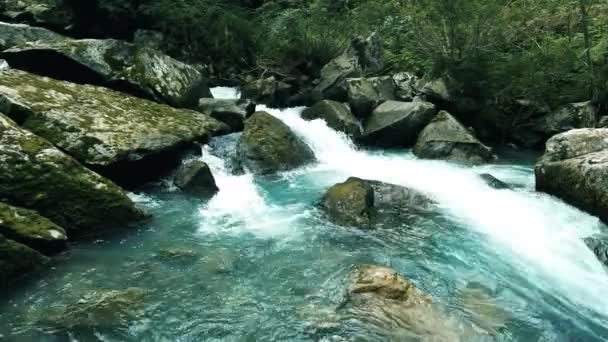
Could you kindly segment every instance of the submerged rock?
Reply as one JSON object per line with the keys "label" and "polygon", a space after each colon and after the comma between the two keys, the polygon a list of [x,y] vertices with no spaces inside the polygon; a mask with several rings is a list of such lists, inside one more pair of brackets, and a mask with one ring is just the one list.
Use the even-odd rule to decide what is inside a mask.
{"label": "submerged rock", "polygon": [[240,161],[245,168],[256,174],[267,174],[279,171],[285,171],[302,166],[315,160],[314,152],[290,130],[291,129],[280,120],[265,112],[256,112],[246,121],[244,131],[239,140],[237,150]]}
{"label": "submerged rock", "polygon": [[74,40],[66,38],[59,41],[42,40],[4,50],[0,55],[16,68],[67,81],[103,86],[148,99],[178,107],[195,107],[201,97],[212,97],[206,81],[201,74],[193,67],[176,60],[155,50],[145,48],[126,42],[112,39],[102,40],[92,39]]}
{"label": "submerged rock", "polygon": [[496,178],[492,175],[488,173],[484,173],[479,175],[486,184],[495,189],[500,190],[504,189],[508,189],[512,188],[509,185],[502,181]]}
{"label": "submerged rock", "polygon": [[554,136],[547,142],[545,153],[535,167],[536,189],[556,196],[570,204],[597,216],[605,222],[608,222],[608,129],[576,129]]}
{"label": "submerged rock", "polygon": [[30,272],[39,268],[49,261],[49,259],[35,250],[31,248],[7,238],[0,234],[0,274],[2,275],[0,278],[0,289],[7,286],[18,278],[23,276]]}
{"label": "submerged rock", "polygon": [[[121,228],[144,217],[122,189],[104,178],[80,165],[77,161],[62,152],[46,140],[19,127],[11,120],[0,114],[0,198],[18,206],[34,210],[64,228],[72,235],[91,234],[101,229],[114,228]],[[4,78],[0,77],[0,83]]]}
{"label": "submerged rock", "polygon": [[6,237],[34,249],[46,254],[50,254],[58,252],[66,248],[67,238],[65,230],[46,218],[41,216],[35,211],[14,207],[0,202],[0,233]]}
{"label": "submerged rock", "polygon": [[205,113],[229,126],[233,132],[241,132],[244,128],[244,120],[255,112],[256,105],[254,101],[243,99],[223,99],[203,98],[199,100],[197,110],[203,113]]}
{"label": "submerged rock", "polygon": [[233,133],[230,134],[214,137],[208,143],[210,153],[215,156],[223,160],[225,169],[233,175],[239,175],[244,173],[243,169],[238,156],[238,143],[243,133]]}
{"label": "submerged rock", "polygon": [[13,47],[22,45],[29,42],[36,42],[40,41],[45,42],[52,42],[65,40],[66,38],[59,34],[41,27],[33,27],[22,24],[15,24],[0,22],[0,51]]}
{"label": "submerged rock", "polygon": [[183,191],[201,196],[207,198],[212,196],[217,193],[219,189],[216,184],[214,177],[209,167],[205,162],[198,160],[194,160],[183,165],[176,173],[174,184]]}
{"label": "submerged rock", "polygon": [[417,142],[414,148],[414,152],[419,158],[434,159],[441,159],[464,162],[468,162],[477,164],[492,160],[494,156],[491,149],[483,144],[465,127],[446,111],[441,111],[437,115],[424,129],[420,134]]}
{"label": "submerged rock", "polygon": [[105,88],[59,81],[12,69],[0,72],[0,109],[26,129],[45,138],[81,162],[108,177],[123,184],[136,185],[155,178],[172,168],[180,160],[179,152],[194,142],[205,141],[211,136],[228,131],[228,126],[204,114],[188,110],[180,110],[113,91]]}
{"label": "submerged rock", "polygon": [[306,109],[302,113],[302,118],[309,120],[321,119],[325,120],[328,126],[335,130],[343,132],[353,137],[359,137],[362,133],[362,127],[359,121],[353,115],[349,109],[345,104],[329,100],[322,100],[311,107]]}
{"label": "submerged rock", "polygon": [[387,76],[382,77],[362,78],[357,78],[347,79],[347,90],[348,102],[353,113],[358,117],[365,118],[380,104],[389,100],[395,100],[395,85],[392,78]]}
{"label": "submerged rock", "polygon": [[351,177],[344,182],[335,185],[328,189],[321,202],[321,207],[331,221],[337,224],[367,229],[403,224],[411,220],[411,216],[428,213],[431,208],[432,201],[427,197],[416,191],[397,185]]}
{"label": "submerged rock", "polygon": [[422,129],[430,122],[437,112],[436,108],[433,104],[421,101],[409,102],[386,101],[375,109],[365,123],[364,134],[361,140],[366,143],[387,147],[406,147],[411,146],[416,142],[416,138]]}

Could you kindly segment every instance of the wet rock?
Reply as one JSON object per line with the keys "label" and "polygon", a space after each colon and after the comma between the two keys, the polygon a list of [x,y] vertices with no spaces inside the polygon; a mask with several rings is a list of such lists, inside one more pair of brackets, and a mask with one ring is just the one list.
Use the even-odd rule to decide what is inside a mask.
{"label": "wet rock", "polygon": [[67,237],[64,229],[34,211],[8,205],[0,202],[0,233],[6,237],[43,253],[48,254],[52,254],[66,249]]}
{"label": "wet rock", "polygon": [[381,42],[378,34],[373,34],[367,38],[359,37],[352,40],[350,46],[342,54],[331,61],[322,68],[321,73],[320,81],[314,90],[318,95],[319,99],[329,99],[341,102],[347,101],[347,92],[346,79],[351,78],[362,77],[377,72],[381,70],[383,64]]}
{"label": "wet rock", "polygon": [[402,72],[394,75],[392,77],[395,89],[394,95],[396,100],[406,102],[411,102],[420,92],[418,89],[419,84],[419,80],[414,74],[406,72]]}
{"label": "wet rock", "polygon": [[178,170],[175,176],[174,184],[183,191],[201,196],[205,198],[211,197],[219,191],[219,189],[216,184],[214,177],[209,167],[205,162],[198,160],[193,160],[183,165]]}
{"label": "wet rock", "polygon": [[203,98],[199,100],[197,110],[203,113],[205,113],[229,126],[233,132],[241,132],[244,128],[244,120],[255,112],[256,104],[252,100],[238,99],[223,99]]}
{"label": "wet rock", "polygon": [[213,155],[223,160],[225,169],[233,175],[239,175],[245,173],[240,162],[237,151],[237,146],[242,134],[243,133],[233,133],[231,134],[214,137],[209,141],[209,152]]}
{"label": "wet rock", "polygon": [[482,173],[484,174],[480,174],[481,179],[487,184],[491,187],[498,190],[506,189],[510,189],[511,187],[506,183],[496,178],[492,175],[488,173]]}
{"label": "wet rock", "polygon": [[12,69],[0,72],[0,109],[26,129],[45,138],[84,164],[112,179],[126,185],[138,185],[168,173],[179,161],[181,151],[195,142],[206,141],[209,137],[228,131],[228,126],[204,114],[188,110],[180,110],[99,87],[71,83],[38,76]]}
{"label": "wet rock", "polygon": [[362,133],[362,128],[361,124],[345,104],[329,100],[323,100],[306,109],[302,113],[302,118],[309,120],[322,119],[326,121],[327,125],[335,130],[343,132],[353,137],[359,137]]}
{"label": "wet rock", "polygon": [[[0,198],[20,207],[35,210],[65,229],[71,235],[91,234],[101,229],[114,228],[122,228],[133,222],[144,218],[142,212],[138,210],[123,190],[104,178],[89,170],[45,140],[19,127],[11,120],[0,114]],[[4,79],[0,76],[0,83]]]}
{"label": "wet rock", "polygon": [[585,243],[592,252],[597,256],[598,260],[604,264],[604,265],[608,266],[608,238],[605,236],[592,236],[584,239]]}
{"label": "wet rock", "polygon": [[357,117],[364,118],[368,116],[379,104],[389,100],[395,100],[395,85],[392,78],[387,76],[382,77],[364,78],[357,78],[347,79],[347,90],[348,102],[352,111]]}
{"label": "wet rock", "polygon": [[548,140],[544,154],[535,167],[536,189],[556,196],[568,203],[599,217],[605,222],[608,222],[608,129],[601,128],[599,129],[575,129],[555,136]]}
{"label": "wet rock", "polygon": [[1,11],[0,16],[8,20],[22,22],[26,22],[35,25],[49,27],[55,29],[61,30],[65,29],[73,23],[75,15],[74,11],[68,6],[67,1],[61,0],[5,0]]}
{"label": "wet rock", "polygon": [[505,327],[511,316],[507,311],[498,304],[488,288],[476,282],[470,282],[463,288],[459,289],[457,297],[457,302],[471,321],[481,329],[491,335],[496,335]]}
{"label": "wet rock", "polygon": [[365,123],[364,128],[364,134],[361,139],[362,142],[369,144],[378,145],[384,147],[406,147],[411,146],[416,142],[416,138],[422,129],[430,122],[437,112],[436,108],[433,104],[422,101],[408,102],[386,101],[375,109]]}
{"label": "wet rock", "polygon": [[190,262],[194,262],[200,258],[199,254],[193,250],[184,248],[161,248],[156,255],[157,258],[167,262],[182,261]]}
{"label": "wet rock", "polygon": [[19,278],[22,277],[28,273],[40,268],[50,260],[40,253],[33,249],[24,245],[9,239],[0,234],[0,274],[2,275],[0,278],[0,288],[6,287]]}
{"label": "wet rock", "polygon": [[285,107],[289,100],[290,96],[294,90],[291,85],[277,80],[274,76],[257,80],[247,83],[241,87],[241,99],[249,99],[257,103],[261,103],[276,108]]}
{"label": "wet rock", "polygon": [[103,86],[144,98],[178,107],[194,108],[201,97],[212,97],[206,81],[200,72],[190,65],[185,64],[155,50],[138,46],[127,42],[111,39],[103,40],[91,39],[75,40],[66,38],[58,41],[41,40],[14,47],[2,52],[0,56],[8,61],[13,67],[53,78],[77,83]]}
{"label": "wet rock", "polygon": [[33,27],[22,24],[15,24],[0,22],[0,51],[30,42],[35,42],[39,41],[48,42],[61,41],[66,39],[66,38],[52,31],[39,27]]}
{"label": "wet rock", "polygon": [[321,208],[328,216],[331,221],[339,225],[352,226],[365,229],[380,228],[384,226],[393,226],[411,221],[411,216],[429,213],[433,202],[427,197],[416,191],[401,186],[351,177],[344,182],[335,185],[328,189],[321,202]]}
{"label": "wet rock", "polygon": [[491,161],[494,157],[491,149],[483,144],[466,128],[457,120],[446,111],[441,111],[437,115],[424,129],[420,134],[417,142],[414,148],[414,152],[418,157],[429,159],[441,159],[478,164]]}
{"label": "wet rock", "polygon": [[244,131],[239,140],[237,148],[239,159],[243,166],[250,171],[256,174],[268,174],[279,171],[285,171],[302,166],[315,160],[313,151],[291,131],[289,127],[280,120],[265,112],[256,112],[246,121]]}
{"label": "wet rock", "polygon": [[132,321],[142,316],[146,291],[139,288],[129,288],[125,290],[93,290],[84,294],[75,302],[49,309],[40,317],[39,324],[61,329],[71,329],[76,327],[83,328],[100,328],[125,327]]}

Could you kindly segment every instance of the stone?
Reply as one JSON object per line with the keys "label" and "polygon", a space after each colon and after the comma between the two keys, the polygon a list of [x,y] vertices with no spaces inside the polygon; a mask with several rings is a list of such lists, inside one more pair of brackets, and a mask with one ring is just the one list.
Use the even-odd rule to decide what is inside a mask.
{"label": "stone", "polygon": [[418,157],[428,159],[440,159],[477,164],[487,162],[495,158],[490,147],[484,145],[466,128],[456,119],[452,115],[445,111],[441,111],[437,115],[422,131],[414,148],[414,152]]}
{"label": "stone", "polygon": [[41,215],[34,211],[16,207],[0,202],[0,233],[6,237],[45,254],[54,254],[67,248],[67,236],[64,229]]}
{"label": "stone", "polygon": [[603,222],[608,222],[608,129],[604,128],[596,129],[575,129],[556,135],[547,141],[545,153],[535,167],[536,189],[553,195],[572,205],[599,217]]}
{"label": "stone", "polygon": [[280,120],[265,112],[256,112],[246,121],[244,131],[239,140],[237,147],[238,157],[244,168],[255,174],[268,174],[280,171],[287,171],[305,165],[314,161],[315,157],[313,151]]}
{"label": "stone", "polygon": [[17,46],[20,46],[30,42],[51,42],[62,41],[66,39],[65,37],[52,31],[39,27],[34,27],[23,24],[16,24],[0,22],[0,51]]}
{"label": "stone", "polygon": [[423,84],[420,90],[421,93],[425,96],[427,100],[433,103],[445,104],[453,101],[453,96],[451,92],[446,79],[442,78],[437,78],[421,82]]}
{"label": "stone", "polygon": [[85,165],[116,181],[129,186],[142,184],[163,175],[175,166],[180,160],[180,151],[196,142],[205,142],[212,136],[230,131],[226,125],[204,114],[194,111],[177,109],[100,87],[63,82],[12,69],[0,73],[0,109],[24,128],[46,139]]}
{"label": "stone", "polygon": [[110,39],[87,39],[77,40],[66,38],[53,41],[41,40],[10,48],[1,53],[0,57],[6,59],[13,67],[45,76],[76,83],[98,85],[124,92],[136,96],[177,107],[194,108],[201,97],[212,97],[206,79],[193,67],[172,58],[155,50],[118,40]]}
{"label": "stone", "polygon": [[606,266],[608,266],[608,239],[604,236],[591,236],[584,239],[584,242],[588,247],[597,257],[600,262]]}
{"label": "stone", "polygon": [[294,91],[291,85],[277,80],[274,76],[268,77],[269,78],[255,80],[245,84],[241,88],[241,99],[250,99],[256,103],[260,103],[274,108],[285,107],[289,101],[290,97]]}
{"label": "stone", "polygon": [[207,198],[211,197],[219,191],[219,189],[216,184],[214,177],[209,167],[205,162],[198,160],[193,160],[182,165],[182,167],[176,172],[174,184],[180,189],[185,192],[198,195]]}
{"label": "stone", "polygon": [[302,118],[308,120],[323,119],[330,128],[348,134],[349,136],[357,138],[362,135],[362,125],[345,104],[329,100],[323,100],[310,107],[305,109],[302,113]]}
{"label": "stone", "polygon": [[347,92],[348,102],[353,113],[360,118],[366,118],[377,106],[386,101],[391,100],[395,100],[395,85],[392,78],[387,76],[382,77],[362,78],[352,78],[346,80],[347,86]]}
{"label": "stone", "polygon": [[499,190],[508,189],[512,189],[509,185],[502,181],[496,178],[492,175],[488,173],[482,173],[484,174],[480,174],[480,178],[489,186],[495,189]]}
{"label": "stone", "polygon": [[214,137],[208,142],[209,149],[209,153],[216,157],[220,158],[224,163],[225,170],[234,175],[240,175],[244,173],[244,171],[239,159],[237,145],[243,133],[235,133]]}
{"label": "stone", "polygon": [[400,72],[392,76],[394,87],[394,95],[396,100],[404,102],[410,102],[414,100],[414,98],[420,94],[418,87],[420,82],[417,76],[412,73],[406,72]]}
{"label": "stone", "polygon": [[0,200],[7,201],[13,205],[33,210],[65,229],[72,237],[92,233],[111,228],[125,228],[131,223],[143,219],[144,215],[134,204],[123,190],[110,181],[87,169],[44,139],[21,128],[14,122],[0,113]]}
{"label": "stone", "polygon": [[13,282],[31,272],[41,268],[49,261],[49,259],[35,250],[7,238],[0,234],[0,274],[2,275],[0,278],[0,288],[8,287]]}
{"label": "stone", "polygon": [[256,105],[254,101],[243,99],[225,99],[201,98],[196,109],[199,112],[205,113],[229,126],[232,132],[241,132],[244,128],[244,120],[255,112]]}
{"label": "stone", "polygon": [[383,147],[408,147],[414,145],[416,138],[420,132],[433,118],[437,112],[436,107],[431,103],[422,101],[408,102],[386,101],[375,109],[367,120],[364,125],[364,134],[359,141],[367,144],[376,145]]}
{"label": "stone", "polygon": [[0,14],[1,17],[13,21],[26,22],[33,25],[49,27],[58,30],[63,30],[68,28],[74,21],[75,17],[75,13],[65,0],[4,0],[4,5]]}

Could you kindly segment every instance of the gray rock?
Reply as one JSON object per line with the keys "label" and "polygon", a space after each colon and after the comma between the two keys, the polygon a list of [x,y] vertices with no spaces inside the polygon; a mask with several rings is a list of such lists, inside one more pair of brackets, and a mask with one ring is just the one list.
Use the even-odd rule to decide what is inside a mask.
{"label": "gray rock", "polygon": [[65,0],[3,0],[4,3],[0,15],[12,21],[26,22],[35,25],[49,27],[60,30],[65,29],[74,23],[75,13]]}
{"label": "gray rock", "polygon": [[8,70],[10,67],[8,63],[4,60],[0,59],[0,71]]}
{"label": "gray rock", "polygon": [[255,112],[256,105],[254,101],[243,99],[223,99],[201,98],[196,109],[201,112],[205,113],[229,126],[233,132],[239,132],[243,130],[244,126],[244,120]]}
{"label": "gray rock", "polygon": [[365,143],[377,145],[385,147],[406,147],[411,146],[416,142],[416,138],[420,132],[433,118],[437,112],[436,108],[433,104],[421,101],[410,102],[386,101],[374,110],[364,125],[364,134],[361,141]]}
{"label": "gray rock", "polygon": [[509,185],[502,181],[496,178],[492,175],[488,173],[482,173],[484,174],[480,174],[480,176],[484,182],[490,186],[491,187],[498,190],[508,189],[512,188]]}
{"label": "gray rock", "polygon": [[535,167],[536,189],[556,196],[570,204],[597,216],[605,222],[608,222],[608,129],[601,128],[599,129],[575,129],[555,136],[548,140],[544,154]]}
{"label": "gray rock", "polygon": [[289,127],[280,120],[265,112],[256,112],[246,121],[244,131],[239,140],[237,149],[240,162],[246,169],[256,174],[268,174],[279,171],[284,171],[299,167],[314,161],[315,157],[313,151],[291,131]]}
{"label": "gray rock", "polygon": [[0,278],[0,289],[7,287],[14,281],[23,276],[44,266],[49,260],[48,258],[36,251],[24,245],[9,239],[0,234],[0,274],[3,274]]}
{"label": "gray rock", "polygon": [[361,124],[345,104],[329,100],[322,100],[311,107],[306,109],[302,113],[302,118],[307,120],[322,119],[326,121],[327,125],[335,130],[343,132],[355,138],[361,136],[363,128]]}
{"label": "gray rock", "polygon": [[183,191],[199,195],[207,198],[212,196],[220,190],[216,185],[214,177],[208,165],[202,161],[198,160],[193,160],[183,165],[176,173],[174,184]]}
{"label": "gray rock", "polygon": [[289,100],[290,96],[294,90],[292,86],[286,83],[276,80],[274,76],[253,81],[246,84],[241,87],[241,99],[250,99],[256,103],[261,103],[273,107],[285,107]]}
{"label": "gray rock", "polygon": [[392,78],[387,76],[382,77],[364,78],[357,78],[347,79],[347,90],[348,102],[352,111],[357,117],[364,118],[368,116],[380,104],[389,100],[395,100],[395,85]]}
{"label": "gray rock", "polygon": [[405,72],[401,72],[394,75],[392,77],[395,89],[395,99],[399,101],[408,102],[413,101],[415,97],[421,93],[418,89],[419,83],[419,79],[414,74]]}
{"label": "gray rock", "polygon": [[441,111],[437,115],[424,129],[420,134],[417,142],[414,148],[414,152],[419,158],[434,159],[441,159],[478,164],[492,160],[494,156],[491,149],[483,144],[465,127],[446,111]]}
{"label": "gray rock", "polygon": [[212,138],[208,144],[211,154],[222,159],[224,161],[224,165],[227,171],[234,175],[240,175],[244,173],[243,169],[238,156],[237,149],[238,143],[241,137],[242,133],[231,133],[233,134],[224,135]]}
{"label": "gray rock", "polygon": [[603,263],[604,265],[608,266],[608,239],[604,236],[592,236],[584,239],[585,244],[587,245],[589,249],[593,251],[593,253],[597,256],[599,261]]}
{"label": "gray rock", "polygon": [[15,24],[0,22],[0,51],[13,47],[33,42],[53,42],[62,41],[66,39],[65,37],[61,35],[41,27],[33,27],[22,24]]}
{"label": "gray rock", "polygon": [[453,95],[449,87],[446,79],[442,78],[438,78],[420,82],[423,84],[420,89],[421,93],[425,96],[428,101],[435,103],[440,103],[445,104],[453,101]]}

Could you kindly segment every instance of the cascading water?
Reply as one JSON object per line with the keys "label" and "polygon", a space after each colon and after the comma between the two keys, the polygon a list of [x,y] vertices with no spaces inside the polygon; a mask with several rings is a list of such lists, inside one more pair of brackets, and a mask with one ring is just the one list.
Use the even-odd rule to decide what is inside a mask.
{"label": "cascading water", "polygon": [[[318,162],[296,170],[266,177],[231,174],[226,161],[214,156],[209,146],[203,147],[201,158],[211,167],[220,191],[209,202],[184,194],[163,182],[152,185],[131,197],[152,212],[153,218],[132,233],[74,246],[62,262],[26,287],[0,300],[0,340],[156,341],[161,340],[224,341],[247,340],[274,341],[296,341],[405,340],[396,321],[380,327],[358,317],[335,313],[344,300],[345,280],[353,265],[368,263],[392,266],[430,296],[453,320],[464,326],[474,326],[479,339],[463,335],[460,341],[604,341],[608,333],[608,298],[602,294],[608,285],[606,271],[580,239],[604,229],[602,224],[595,218],[546,195],[535,192],[531,158],[518,153],[498,163],[471,168],[445,162],[420,160],[407,151],[360,150],[344,135],[329,128],[322,120],[308,121],[300,119],[301,108],[278,110],[257,106],[282,120],[314,150]],[[326,188],[353,176],[413,187],[436,200],[438,217],[426,218],[398,227],[366,231],[336,226],[328,222],[315,207]],[[42,324],[51,310],[82,301],[82,294],[91,289],[122,289],[132,287],[146,289],[145,307],[138,319],[88,326],[70,325],[51,328]],[[487,172],[515,186],[513,190],[495,190],[482,181],[478,174]],[[238,91],[232,88],[215,88],[212,95],[217,98],[238,98]],[[483,288],[483,304],[472,294]],[[430,336],[418,336],[412,340],[433,340],[432,330]]]}

